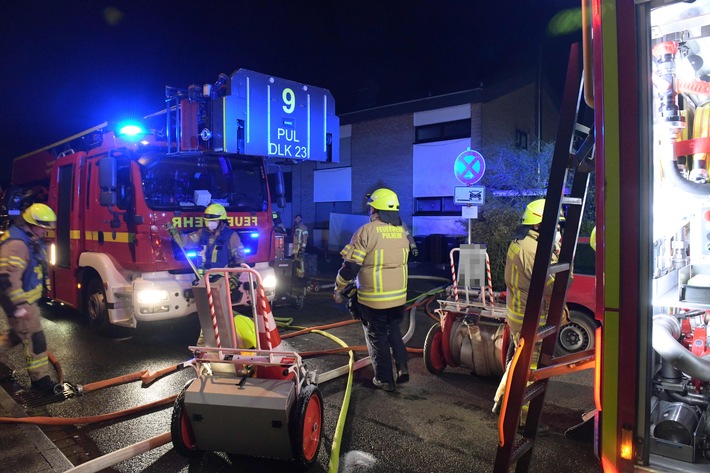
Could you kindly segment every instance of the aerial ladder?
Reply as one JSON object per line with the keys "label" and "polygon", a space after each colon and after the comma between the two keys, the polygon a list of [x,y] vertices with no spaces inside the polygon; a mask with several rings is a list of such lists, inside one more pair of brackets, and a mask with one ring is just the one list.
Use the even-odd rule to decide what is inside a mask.
{"label": "aerial ladder", "polygon": [[[594,367],[594,349],[554,358],[554,350],[561,321],[586,199],[590,175],[594,170],[594,135],[592,110],[586,106],[583,95],[578,45],[573,45],[570,54],[556,143],[553,156],[548,187],[521,334],[521,341],[511,361],[508,380],[499,419],[499,443],[494,468],[497,473],[507,473],[514,464],[518,473],[528,471],[543,408],[547,385],[551,377]],[[555,237],[563,206],[567,206],[565,230],[557,263],[551,264],[551,257],[554,249]],[[544,326],[540,324],[547,275],[555,276],[548,314]],[[522,435],[518,434],[521,411],[529,402],[528,413]],[[541,352],[536,367],[532,366],[537,344]],[[571,182],[570,192],[565,192]]]}

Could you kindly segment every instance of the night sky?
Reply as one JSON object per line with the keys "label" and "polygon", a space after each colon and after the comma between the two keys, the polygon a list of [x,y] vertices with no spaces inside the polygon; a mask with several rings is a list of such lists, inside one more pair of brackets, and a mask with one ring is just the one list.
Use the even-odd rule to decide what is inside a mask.
{"label": "night sky", "polygon": [[[217,1],[159,0],[109,1],[5,0],[0,18],[0,93],[2,98],[0,163],[8,164],[14,157],[42,147],[106,121],[141,116],[164,108],[164,86],[186,87],[191,84],[214,83],[218,75],[244,68],[330,89],[335,98],[337,114],[478,87],[538,65],[542,56],[543,72],[553,84],[560,83],[570,43],[579,40],[579,0],[432,0],[380,1],[221,0]],[[6,186],[9,173],[0,173],[0,184]],[[572,8],[578,13],[565,15]]]}

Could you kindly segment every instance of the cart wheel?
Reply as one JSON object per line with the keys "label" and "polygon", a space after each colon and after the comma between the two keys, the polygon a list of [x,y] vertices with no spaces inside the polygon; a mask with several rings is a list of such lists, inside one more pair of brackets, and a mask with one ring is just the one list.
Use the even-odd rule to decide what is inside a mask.
{"label": "cart wheel", "polygon": [[321,443],[323,408],[322,397],[317,386],[312,383],[303,387],[296,403],[296,409],[291,426],[291,440],[293,456],[299,471],[305,471],[316,462]]}
{"label": "cart wheel", "polygon": [[424,349],[424,359],[425,365],[429,372],[436,375],[440,374],[447,366],[445,359],[442,352],[442,340],[443,334],[440,323],[435,323],[430,329],[426,337]]}
{"label": "cart wheel", "polygon": [[173,446],[176,451],[183,456],[190,457],[198,455],[202,453],[197,447],[191,425],[190,426],[189,417],[185,409],[184,402],[185,392],[194,380],[190,380],[185,385],[183,389],[175,400],[171,421],[171,433]]}

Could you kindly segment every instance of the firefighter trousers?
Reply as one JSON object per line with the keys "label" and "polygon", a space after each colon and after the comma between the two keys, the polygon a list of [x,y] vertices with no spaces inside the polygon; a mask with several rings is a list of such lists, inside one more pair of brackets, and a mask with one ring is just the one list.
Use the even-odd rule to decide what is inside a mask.
{"label": "firefighter trousers", "polygon": [[10,327],[10,331],[4,334],[0,335],[0,351],[5,351],[21,343],[23,343],[26,362],[26,368],[31,381],[36,381],[44,377],[49,375],[49,364],[47,352],[46,339],[41,326],[41,318],[39,306],[35,303],[24,306],[27,310],[27,316],[20,318],[8,316],[8,322]]}
{"label": "firefighter trousers", "polygon": [[[495,394],[494,399],[494,403],[501,403],[507,386],[507,380],[512,362],[510,359],[506,364],[506,368]],[[541,341],[538,341],[533,352],[531,362],[531,369],[536,369],[540,354]],[[520,342],[521,334],[520,330],[513,330],[511,326],[510,338],[515,350],[517,350]],[[520,422],[521,425],[525,425],[528,408],[527,404],[522,407]]]}
{"label": "firefighter trousers", "polygon": [[394,383],[394,377],[392,361],[393,356],[396,364],[406,366],[408,357],[401,333],[400,325],[404,315],[404,306],[385,309],[374,309],[361,304],[361,318],[369,354],[370,354],[376,378],[380,381],[386,383]]}

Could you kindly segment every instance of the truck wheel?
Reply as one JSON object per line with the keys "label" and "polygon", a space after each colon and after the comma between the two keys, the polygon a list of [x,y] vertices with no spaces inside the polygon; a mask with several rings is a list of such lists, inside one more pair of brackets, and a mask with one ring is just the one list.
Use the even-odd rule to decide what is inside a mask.
{"label": "truck wheel", "polygon": [[442,340],[443,334],[440,323],[435,323],[430,329],[426,337],[424,349],[424,361],[426,367],[430,373],[437,375],[444,371],[447,365],[446,361],[442,352]]}
{"label": "truck wheel", "polygon": [[313,465],[317,459],[322,438],[323,408],[322,396],[317,386],[312,383],[303,387],[296,402],[296,409],[291,426],[291,443],[294,460],[299,471],[305,471]]}
{"label": "truck wheel", "polygon": [[106,305],[106,296],[103,284],[100,278],[94,277],[89,282],[87,286],[86,299],[86,314],[88,318],[89,324],[92,329],[102,334],[106,332],[110,326],[110,322]]}
{"label": "truck wheel", "polygon": [[133,333],[133,329],[126,327],[121,327],[111,324],[106,303],[106,294],[100,277],[96,276],[89,280],[86,291],[86,302],[85,313],[88,319],[90,327],[98,333],[104,336],[115,338],[125,338],[130,337]]}
{"label": "truck wheel", "polygon": [[190,380],[186,384],[176,399],[174,405],[171,420],[171,433],[173,448],[180,454],[187,457],[191,457],[196,456],[202,453],[197,447],[195,440],[194,435],[184,403],[185,392],[194,380]]}
{"label": "truck wheel", "polygon": [[570,312],[570,322],[560,327],[558,335],[558,342],[555,348],[555,356],[560,356],[585,351],[593,348],[596,326],[595,321],[588,315],[584,312],[572,309]]}

